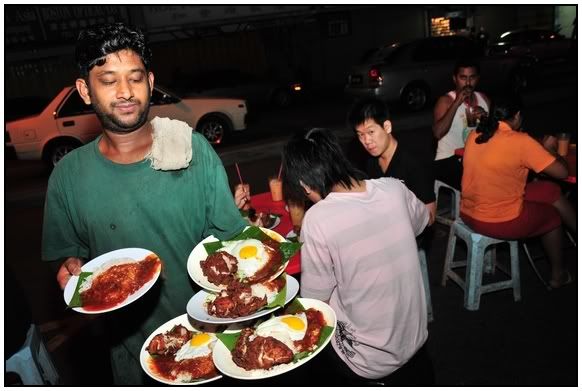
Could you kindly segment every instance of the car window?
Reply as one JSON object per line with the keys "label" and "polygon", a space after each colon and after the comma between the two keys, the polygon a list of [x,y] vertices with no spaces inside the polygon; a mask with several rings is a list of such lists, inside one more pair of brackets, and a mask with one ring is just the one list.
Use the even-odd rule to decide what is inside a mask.
{"label": "car window", "polygon": [[442,54],[440,44],[435,40],[429,39],[420,42],[414,51],[412,58],[414,61],[421,62],[429,61],[438,60]]}
{"label": "car window", "polygon": [[57,113],[57,117],[66,117],[85,114],[93,114],[94,112],[91,105],[87,105],[81,98],[77,90],[73,89],[72,91],[65,100],[62,104]]}
{"label": "car window", "polygon": [[413,60],[422,62],[427,61],[431,61],[454,60],[463,57],[477,57],[480,55],[480,51],[477,45],[470,40],[459,37],[452,37],[450,38],[441,38],[425,40],[419,43],[413,54]]}
{"label": "car window", "polygon": [[178,103],[181,100],[175,96],[174,96],[168,92],[167,93],[157,88],[154,88],[150,102],[150,105],[162,105]]}

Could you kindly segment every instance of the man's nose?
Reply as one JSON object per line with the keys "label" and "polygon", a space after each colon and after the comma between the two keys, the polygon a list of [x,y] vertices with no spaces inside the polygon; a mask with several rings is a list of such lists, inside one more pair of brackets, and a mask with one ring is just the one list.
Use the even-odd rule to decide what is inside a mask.
{"label": "man's nose", "polygon": [[117,93],[117,98],[124,99],[128,100],[133,97],[133,94],[131,85],[129,81],[125,80],[121,80],[118,84]]}

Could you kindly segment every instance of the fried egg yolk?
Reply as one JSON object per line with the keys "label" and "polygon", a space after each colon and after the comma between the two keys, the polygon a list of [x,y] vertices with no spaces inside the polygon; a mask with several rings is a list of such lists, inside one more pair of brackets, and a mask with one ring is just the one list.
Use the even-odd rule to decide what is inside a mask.
{"label": "fried egg yolk", "polygon": [[265,246],[261,241],[254,239],[248,239],[244,240],[231,242],[225,242],[224,250],[235,257],[237,260],[237,277],[241,278],[251,277],[267,263],[269,259],[269,253],[265,250]]}
{"label": "fried egg yolk", "polygon": [[189,343],[185,343],[176,353],[175,357],[175,361],[180,361],[182,360],[208,356],[212,352],[212,348],[217,340],[216,336],[206,333],[198,333],[194,334]]}

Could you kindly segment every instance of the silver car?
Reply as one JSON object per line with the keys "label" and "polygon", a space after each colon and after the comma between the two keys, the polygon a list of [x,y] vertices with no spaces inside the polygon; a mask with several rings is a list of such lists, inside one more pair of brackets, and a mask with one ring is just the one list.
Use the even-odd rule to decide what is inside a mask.
{"label": "silver car", "polygon": [[489,91],[508,86],[515,88],[522,84],[524,75],[521,71],[520,59],[512,56],[483,56],[481,47],[473,40],[460,36],[449,36],[447,37],[434,37],[417,40],[406,44],[397,43],[384,46],[370,53],[362,59],[361,64],[354,66],[348,76],[347,83],[344,90],[347,96],[354,98],[374,96],[388,102],[400,102],[408,109],[414,111],[423,109],[433,99],[445,93],[453,87],[452,74],[455,62],[462,57],[478,58],[481,69],[480,90]]}

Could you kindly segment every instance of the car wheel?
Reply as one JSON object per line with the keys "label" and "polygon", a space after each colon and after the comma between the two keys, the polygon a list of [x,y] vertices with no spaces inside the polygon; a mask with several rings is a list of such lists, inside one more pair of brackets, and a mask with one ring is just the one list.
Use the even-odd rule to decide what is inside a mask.
{"label": "car wheel", "polygon": [[401,98],[402,102],[406,109],[413,111],[418,111],[422,109],[426,106],[428,102],[429,96],[428,88],[421,84],[413,84],[406,87],[403,92]]}
{"label": "car wheel", "polygon": [[46,151],[44,156],[44,160],[48,168],[52,170],[63,157],[67,154],[81,145],[81,143],[75,140],[58,140],[51,144]]}
{"label": "car wheel", "polygon": [[281,89],[276,91],[273,95],[272,101],[273,105],[274,105],[279,108],[285,108],[291,105],[291,95],[286,91]]}
{"label": "car wheel", "polygon": [[199,123],[197,127],[197,131],[203,135],[207,139],[209,143],[214,144],[218,144],[223,143],[227,132],[231,130],[231,125],[229,120],[222,117],[218,115],[210,115],[203,118]]}

